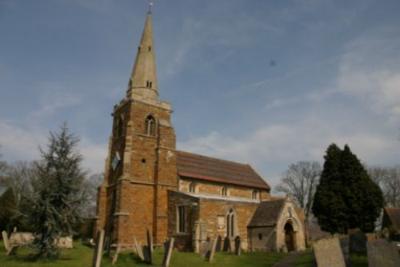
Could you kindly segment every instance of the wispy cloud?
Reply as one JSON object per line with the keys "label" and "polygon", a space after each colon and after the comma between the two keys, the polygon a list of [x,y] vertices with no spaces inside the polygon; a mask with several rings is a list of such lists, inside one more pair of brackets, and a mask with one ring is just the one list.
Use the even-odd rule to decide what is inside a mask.
{"label": "wispy cloud", "polygon": [[338,88],[344,93],[356,97],[372,108],[375,112],[388,114],[391,120],[400,121],[400,56],[398,52],[400,49],[400,32],[398,28],[386,28],[382,29],[375,29],[356,39],[348,45],[346,52],[341,59],[339,67]]}

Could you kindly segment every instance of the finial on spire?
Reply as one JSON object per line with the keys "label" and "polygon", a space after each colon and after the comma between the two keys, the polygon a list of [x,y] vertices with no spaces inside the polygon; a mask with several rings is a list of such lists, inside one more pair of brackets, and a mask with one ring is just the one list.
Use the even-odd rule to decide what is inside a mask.
{"label": "finial on spire", "polygon": [[152,9],[154,4],[153,0],[148,0],[149,4],[149,8],[148,13],[151,14],[152,13]]}

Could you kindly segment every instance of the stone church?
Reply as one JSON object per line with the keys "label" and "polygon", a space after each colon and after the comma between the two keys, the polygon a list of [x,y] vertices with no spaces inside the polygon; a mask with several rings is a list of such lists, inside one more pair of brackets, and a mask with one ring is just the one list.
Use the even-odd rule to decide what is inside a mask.
{"label": "stone church", "polygon": [[302,214],[290,199],[271,197],[270,187],[260,175],[249,165],[176,150],[176,134],[171,122],[172,108],[170,103],[160,100],[152,28],[152,15],[150,11],[147,15],[143,32],[125,97],[112,109],[113,125],[106,159],[104,180],[98,191],[96,230],[104,229],[110,244],[125,247],[132,247],[135,238],[141,244],[145,243],[147,230],[151,233],[155,244],[160,245],[168,238],[175,237],[177,249],[189,251],[198,251],[205,242],[218,238],[219,244],[240,238],[242,250],[301,250],[305,248],[304,224]]}

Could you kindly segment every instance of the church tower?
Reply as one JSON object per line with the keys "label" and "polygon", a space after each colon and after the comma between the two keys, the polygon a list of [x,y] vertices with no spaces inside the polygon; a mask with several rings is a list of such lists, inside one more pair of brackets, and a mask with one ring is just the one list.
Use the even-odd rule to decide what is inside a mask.
{"label": "church tower", "polygon": [[114,106],[112,134],[109,141],[109,149],[105,167],[105,178],[98,195],[98,211],[97,230],[104,229],[106,233],[106,237],[113,244],[120,244],[125,247],[133,244],[134,236],[141,243],[145,242],[147,229],[151,232],[155,243],[160,244],[167,239],[168,218],[167,209],[167,190],[178,190],[178,185],[176,165],[176,149],[175,133],[171,123],[172,108],[170,104],[159,99],[152,25],[152,14],[150,10],[147,15],[143,32],[131,75],[129,79],[126,97]]}

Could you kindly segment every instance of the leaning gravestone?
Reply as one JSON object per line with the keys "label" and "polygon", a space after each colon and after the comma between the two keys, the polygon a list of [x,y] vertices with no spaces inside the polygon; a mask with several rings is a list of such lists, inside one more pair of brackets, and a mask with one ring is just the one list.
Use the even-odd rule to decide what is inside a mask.
{"label": "leaning gravestone", "polygon": [[210,247],[209,252],[208,252],[206,257],[208,260],[208,262],[212,262],[216,251],[217,241],[218,243],[218,237],[216,238],[210,243]]}
{"label": "leaning gravestone", "polygon": [[345,261],[343,256],[338,237],[333,237],[335,238],[323,239],[314,242],[313,247],[316,261],[318,267],[345,267]]}
{"label": "leaning gravestone", "polygon": [[387,241],[382,239],[378,240],[372,240],[367,243],[368,263],[368,267],[400,267],[400,256],[395,246]]}
{"label": "leaning gravestone", "polygon": [[103,254],[104,242],[104,237],[105,233],[104,230],[102,230],[97,233],[96,243],[93,256],[92,267],[100,267]]}
{"label": "leaning gravestone", "polygon": [[2,236],[4,244],[4,246],[7,252],[10,250],[10,246],[7,233],[6,231],[2,231]]}
{"label": "leaning gravestone", "polygon": [[136,239],[136,237],[134,237],[134,245],[138,256],[143,262],[144,260],[143,248],[138,244],[138,243]]}
{"label": "leaning gravestone", "polygon": [[115,265],[117,263],[119,254],[121,250],[121,244],[118,244],[115,254],[113,256],[112,261],[112,265]]}
{"label": "leaning gravestone", "polygon": [[170,261],[172,254],[174,243],[174,238],[171,238],[169,241],[165,242],[164,246],[165,252],[163,261],[162,266],[165,267],[169,267]]}

